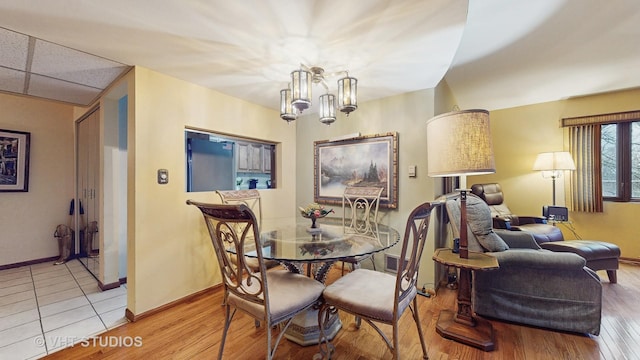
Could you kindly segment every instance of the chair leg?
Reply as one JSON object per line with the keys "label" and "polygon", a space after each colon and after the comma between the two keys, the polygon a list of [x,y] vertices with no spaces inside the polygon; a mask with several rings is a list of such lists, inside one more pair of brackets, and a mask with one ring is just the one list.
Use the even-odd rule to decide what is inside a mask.
{"label": "chair leg", "polygon": [[225,321],[224,328],[221,341],[220,344],[219,354],[218,359],[221,360],[222,358],[223,353],[227,334],[231,322],[235,314],[235,308],[232,312],[230,307],[231,306],[229,306],[225,304]]}
{"label": "chair leg", "polygon": [[396,360],[400,360],[399,346],[398,331],[398,321],[395,321],[393,325],[393,349],[394,355],[393,359]]}
{"label": "chair leg", "polygon": [[318,311],[318,321],[320,333],[318,345],[319,347],[319,353],[314,356],[313,359],[331,359],[331,355],[335,350],[334,346],[332,345],[325,332],[325,326],[330,318],[333,312],[337,312],[337,309],[332,309],[330,305],[323,302]]}
{"label": "chair leg", "polygon": [[413,300],[413,306],[409,306],[410,310],[412,313],[414,320],[416,324],[420,340],[423,353],[423,360],[429,359],[428,358],[428,354],[424,337],[421,326],[421,322],[419,316],[417,300],[417,295]]}
{"label": "chair leg", "polygon": [[270,360],[273,358],[274,352],[272,349],[271,344],[272,339],[271,338],[272,335],[270,326],[268,326],[267,329],[267,344],[266,342],[267,348],[267,355],[266,359],[269,360]]}
{"label": "chair leg", "polygon": [[613,269],[615,270],[608,270],[606,271],[608,276],[610,284],[611,283],[617,283],[617,270]]}

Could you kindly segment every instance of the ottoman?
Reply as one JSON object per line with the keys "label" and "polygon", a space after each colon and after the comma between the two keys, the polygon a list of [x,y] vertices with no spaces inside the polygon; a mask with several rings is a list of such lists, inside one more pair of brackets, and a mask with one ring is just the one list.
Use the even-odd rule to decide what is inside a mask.
{"label": "ottoman", "polygon": [[607,242],[591,240],[567,240],[565,241],[556,241],[541,243],[540,246],[544,249],[550,250],[556,252],[571,252],[579,255],[586,260],[586,266],[595,271],[602,270],[606,270],[610,283],[617,283],[617,275],[616,271],[619,267],[619,259],[621,252],[617,245]]}

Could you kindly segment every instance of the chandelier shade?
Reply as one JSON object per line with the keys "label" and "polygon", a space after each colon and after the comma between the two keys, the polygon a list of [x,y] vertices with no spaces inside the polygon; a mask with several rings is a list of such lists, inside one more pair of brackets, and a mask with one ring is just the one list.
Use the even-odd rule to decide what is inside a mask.
{"label": "chandelier shade", "polygon": [[336,115],[335,96],[332,94],[324,94],[319,97],[320,102],[319,113],[319,121],[323,123],[328,125],[336,121]]}
{"label": "chandelier shade", "polygon": [[292,98],[291,103],[293,107],[297,109],[300,113],[309,108],[311,104],[311,90],[312,76],[311,72],[305,70],[299,69],[301,70],[296,70],[291,73],[292,94]]}
{"label": "chandelier shade", "polygon": [[280,103],[280,117],[284,120],[288,122],[296,120],[297,116],[297,110],[293,107],[292,102],[292,91],[288,88],[286,89],[282,89],[280,93],[281,94]]}
{"label": "chandelier shade", "polygon": [[[326,94],[319,96],[319,121],[324,124],[329,125],[336,121],[336,108],[347,115],[357,109],[357,79],[349,76],[348,72],[345,70],[334,73],[326,74],[323,68],[316,66],[309,67],[305,65],[301,64],[300,69],[291,72],[291,82],[289,88],[281,90],[280,97],[280,117],[284,120],[288,122],[295,120],[305,110],[311,107],[312,88],[312,84],[320,84],[326,89]],[[336,77],[339,76],[345,76],[338,80],[338,97],[337,102],[334,94],[329,93],[329,87],[326,81],[326,77]]]}
{"label": "chandelier shade", "polygon": [[348,117],[350,112],[357,110],[357,79],[352,77],[347,76],[347,77],[338,80],[338,107],[340,111],[346,113]]}

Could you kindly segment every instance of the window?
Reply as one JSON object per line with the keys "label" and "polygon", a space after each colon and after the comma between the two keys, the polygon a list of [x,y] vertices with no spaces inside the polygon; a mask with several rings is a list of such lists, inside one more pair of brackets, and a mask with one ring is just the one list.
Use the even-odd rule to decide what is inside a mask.
{"label": "window", "polygon": [[561,119],[561,127],[568,128],[568,146],[576,164],[576,169],[571,176],[570,206],[573,211],[590,212],[603,212],[603,200],[616,201],[640,201],[640,146],[640,110],[631,111],[565,118]]}
{"label": "window", "polygon": [[266,189],[276,187],[275,168],[275,144],[225,135],[192,130],[185,130],[186,180],[186,191],[191,192],[220,190],[257,189]]}
{"label": "window", "polygon": [[604,200],[617,201],[640,201],[640,121],[635,121],[631,122],[624,122],[601,125],[601,160],[602,182],[602,192]]}

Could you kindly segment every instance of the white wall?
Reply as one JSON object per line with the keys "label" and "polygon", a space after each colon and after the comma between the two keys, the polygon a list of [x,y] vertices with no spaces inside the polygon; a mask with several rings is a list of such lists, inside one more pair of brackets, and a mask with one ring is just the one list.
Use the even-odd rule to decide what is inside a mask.
{"label": "white wall", "polygon": [[69,224],[69,204],[73,196],[73,148],[73,106],[43,100],[0,93],[0,129],[31,132],[29,180],[28,192],[0,192],[0,266],[38,259],[59,256],[57,241],[53,236],[55,228],[58,224]]}
{"label": "white wall", "polygon": [[[403,237],[407,216],[420,203],[435,200],[434,179],[427,177],[426,136],[426,121],[434,116],[434,89],[429,89],[363,103],[359,103],[358,109],[347,117],[341,114],[335,123],[329,126],[320,123],[317,119],[317,114],[308,114],[295,121],[297,125],[297,188],[297,204],[303,206],[314,201],[314,141],[325,140],[342,135],[359,132],[363,135],[371,135],[389,132],[398,132],[398,209],[381,210],[384,222],[399,230]],[[419,283],[433,289],[435,267],[431,257],[434,246],[434,232],[432,227],[429,234],[429,241],[422,260]],[[417,178],[408,178],[408,165],[417,165]],[[383,256],[376,256],[376,267],[383,270]],[[401,250],[399,245],[391,249],[389,253],[397,253]],[[336,206],[337,210],[341,211],[341,206]]]}

